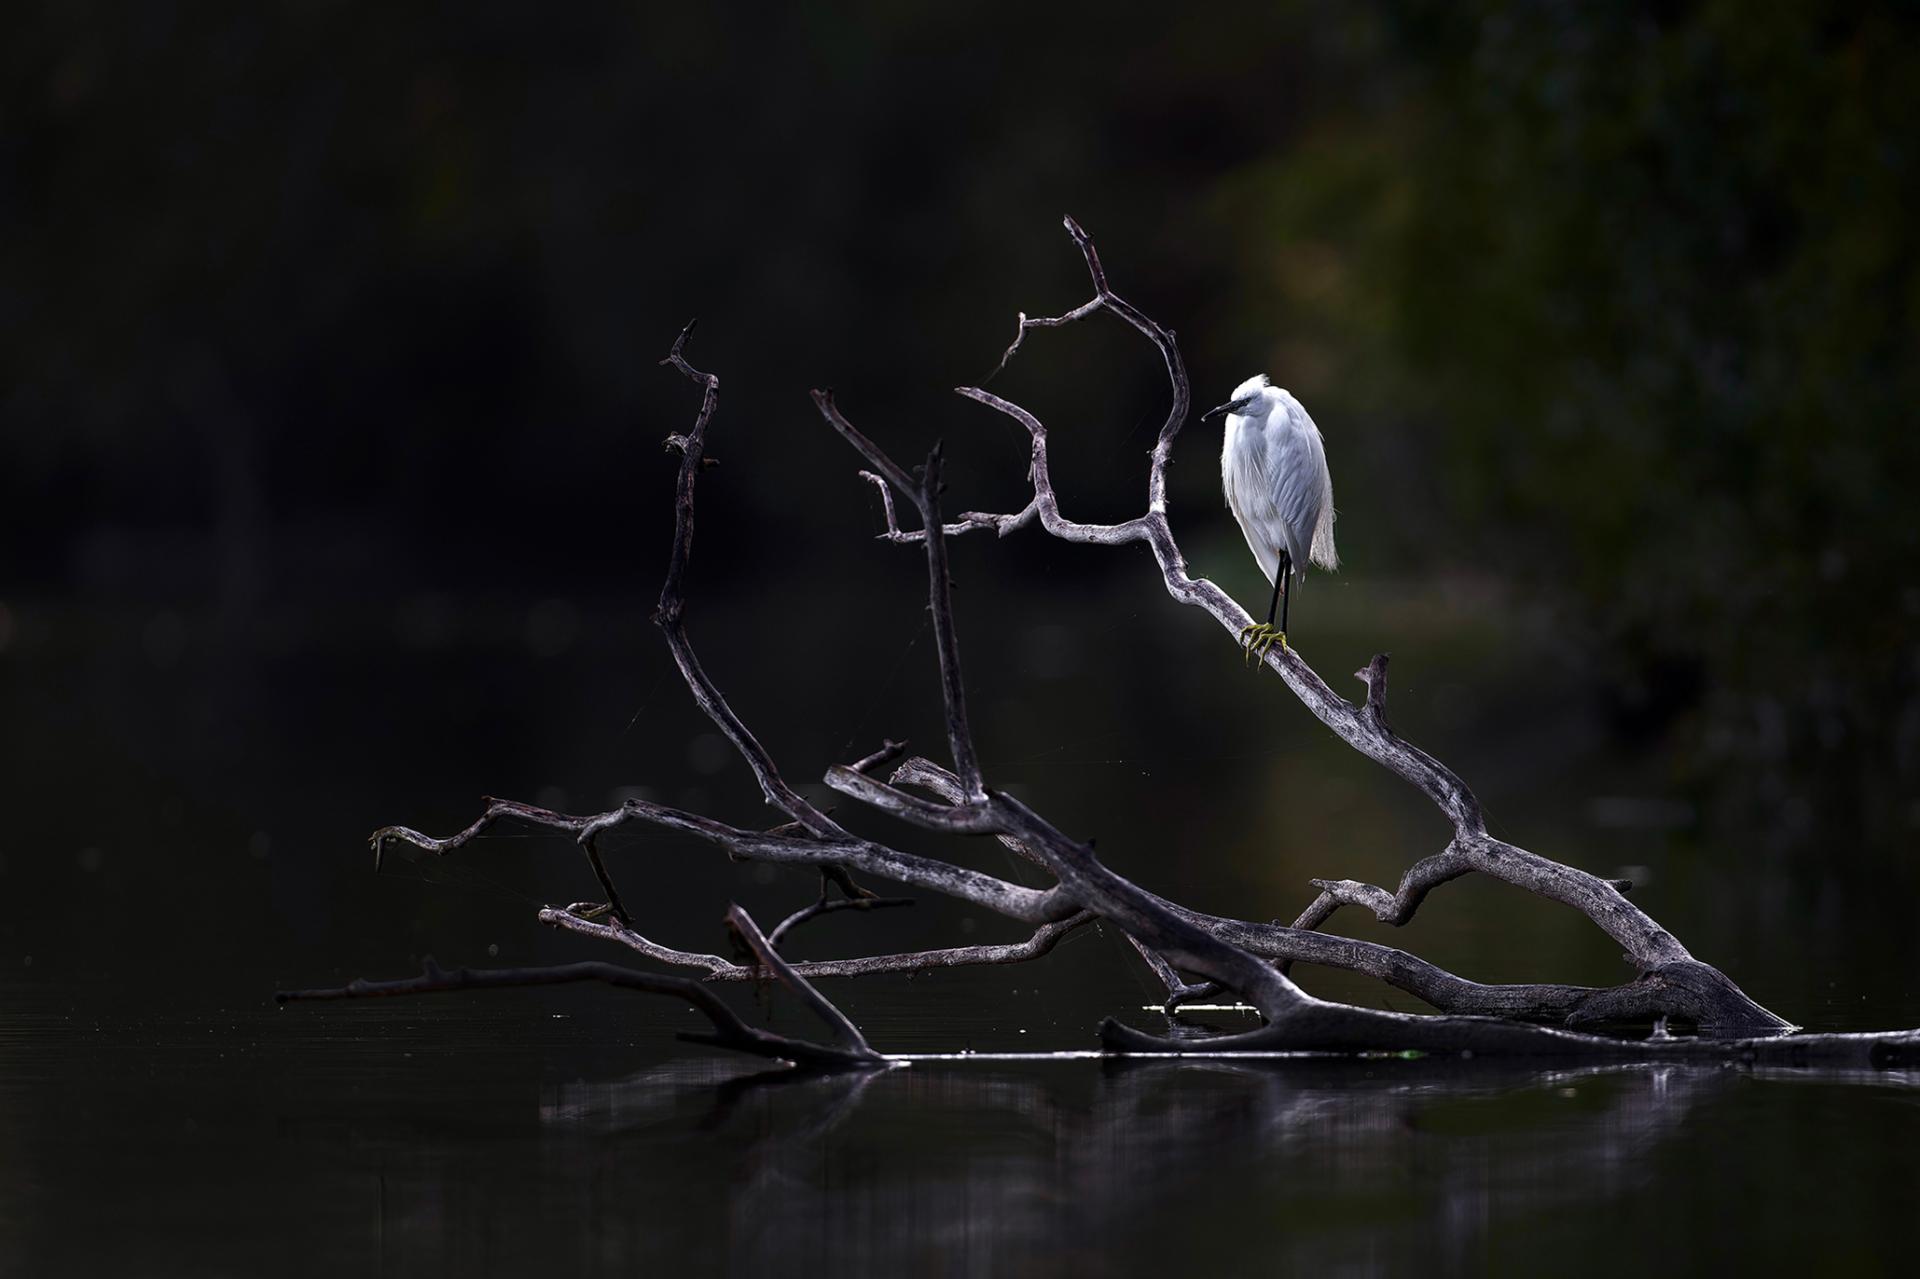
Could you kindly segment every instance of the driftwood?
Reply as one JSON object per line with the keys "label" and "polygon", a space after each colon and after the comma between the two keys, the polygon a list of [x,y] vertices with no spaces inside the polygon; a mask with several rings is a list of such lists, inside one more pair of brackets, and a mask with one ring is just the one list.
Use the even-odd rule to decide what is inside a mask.
{"label": "driftwood", "polygon": [[[1199,995],[1227,991],[1253,1007],[1264,1024],[1248,1033],[1162,1039],[1107,1020],[1099,1032],[1107,1051],[1137,1053],[1403,1052],[1615,1060],[1729,1060],[1790,1065],[1891,1066],[1915,1061],[1920,1031],[1884,1036],[1807,1035],[1752,1000],[1625,897],[1630,884],[1600,878],[1491,836],[1472,790],[1437,759],[1394,734],[1387,717],[1387,656],[1356,673],[1366,691],[1355,704],[1338,697],[1294,648],[1275,648],[1262,659],[1301,703],[1350,746],[1419,789],[1447,816],[1454,833],[1446,848],[1413,864],[1394,890],[1343,879],[1313,880],[1319,894],[1289,927],[1194,912],[1126,879],[1023,803],[989,786],[974,749],[947,571],[946,538],[988,529],[1002,537],[1034,523],[1058,539],[1103,545],[1146,543],[1173,600],[1207,611],[1231,638],[1252,620],[1219,586],[1190,574],[1168,523],[1165,470],[1191,406],[1187,374],[1173,334],[1113,292],[1091,239],[1069,218],[1065,223],[1092,276],[1093,299],[1058,317],[1021,318],[1001,366],[1016,355],[1029,332],[1110,312],[1149,340],[1164,361],[1173,399],[1148,461],[1146,512],[1121,524],[1079,524],[1061,514],[1049,473],[1047,428],[1028,410],[974,386],[957,393],[1012,418],[1029,432],[1031,501],[1012,515],[973,512],[942,522],[940,446],[911,474],[851,423],[828,390],[813,393],[818,412],[865,462],[859,474],[880,489],[888,541],[920,547],[925,557],[950,767],[906,753],[891,740],[865,759],[826,770],[828,787],[924,831],[991,836],[1050,873],[1052,884],[1038,889],[895,848],[854,832],[795,791],[698,661],[687,627],[685,581],[693,545],[695,493],[719,399],[719,379],[687,363],[688,324],[663,361],[704,389],[692,427],[665,442],[680,455],[669,566],[654,618],[696,703],[733,745],[784,822],[755,830],[639,799],[584,817],[493,798],[467,829],[439,840],[398,825],[374,832],[375,860],[394,845],[447,856],[502,821],[573,837],[606,899],[541,910],[541,922],[623,947],[697,977],[669,977],[601,964],[448,973],[283,995],[283,999],[330,998],[591,980],[687,1000],[715,1023],[703,1041],[809,1066],[865,1068],[886,1062],[809,979],[1021,962],[1042,957],[1066,934],[1097,919],[1120,929],[1166,986],[1168,1010]],[[1469,873],[1487,874],[1578,910],[1620,944],[1637,975],[1617,987],[1476,983],[1399,949],[1318,931],[1343,906],[1360,906],[1388,924],[1404,924],[1434,888]],[[820,896],[764,936],[737,906],[726,917],[745,962],[666,946],[637,932],[597,847],[601,834],[632,823],[690,834],[734,858],[810,868],[821,877]],[[957,898],[1032,926],[1027,941],[806,962],[784,961],[778,947],[821,914],[905,905],[863,888],[856,875]],[[711,994],[710,984],[774,978],[830,1027],[830,1042],[798,1041],[750,1028]],[[1438,1015],[1392,1013],[1314,998],[1288,976],[1296,962],[1364,973],[1428,1002]],[[918,528],[902,528],[895,503],[902,496],[918,515]]]}

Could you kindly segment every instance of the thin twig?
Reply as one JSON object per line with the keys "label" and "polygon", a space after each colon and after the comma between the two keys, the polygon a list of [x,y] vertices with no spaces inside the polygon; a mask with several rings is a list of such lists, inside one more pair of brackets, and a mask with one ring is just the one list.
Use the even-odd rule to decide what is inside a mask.
{"label": "thin twig", "polygon": [[[1028,938],[1020,942],[945,948],[827,960],[787,961],[794,972],[809,979],[852,977],[931,971],[938,969],[1011,964],[1038,958],[1050,952],[1061,938],[1094,920],[1092,913],[1083,911],[1039,926]],[[701,981],[730,982],[757,980],[765,976],[754,967],[736,964],[720,958],[664,948],[616,924],[605,924],[559,908],[546,908],[539,913],[540,921],[564,930],[624,945],[653,959],[702,970]]]}
{"label": "thin twig", "polygon": [[[1037,502],[1031,502],[1014,515],[995,515],[979,512],[965,512],[954,522],[943,526],[950,536],[972,531],[991,529],[999,536],[1004,537],[1029,523],[1038,512]],[[925,530],[903,531],[899,525],[890,487],[885,478],[873,472],[863,470],[857,473],[877,488],[882,500],[886,529],[876,536],[880,539],[898,544],[917,544],[925,539]]]}
{"label": "thin twig", "polygon": [[847,833],[785,782],[767,751],[736,714],[699,663],[685,627],[685,577],[692,550],[696,485],[705,448],[706,433],[718,407],[719,377],[695,369],[683,355],[695,322],[690,320],[662,362],[704,387],[701,406],[688,433],[668,440],[682,455],[675,489],[675,527],[668,568],[653,620],[662,629],[677,665],[696,703],[735,747],[753,773],[767,802],[822,838],[844,837]]}
{"label": "thin twig", "polygon": [[1164,957],[1131,934],[1123,934],[1127,941],[1163,985],[1165,993],[1162,1009],[1170,1014],[1182,1003],[1217,994],[1221,988],[1218,983],[1209,981],[1196,984],[1186,983]]}
{"label": "thin twig", "polygon": [[941,489],[942,449],[936,442],[923,467],[919,500],[926,533],[926,553],[934,628],[950,748],[965,800],[985,799],[984,783],[970,728],[951,600],[951,581],[946,552],[944,527],[939,520],[939,496]]}
{"label": "thin twig", "polygon": [[877,750],[847,766],[852,771],[858,773],[870,773],[895,761],[907,750],[908,742],[885,739]]}
{"label": "thin twig", "polygon": [[711,1034],[682,1032],[680,1038],[815,1068],[873,1068],[885,1060],[864,1046],[834,1047],[788,1037],[749,1026],[708,989],[690,978],[643,972],[596,961],[544,967],[444,970],[428,958],[419,977],[387,981],[356,980],[341,988],[279,991],[275,997],[278,1003],[414,995],[469,990],[514,988],[596,981],[632,991],[680,998],[707,1017],[714,1029]]}
{"label": "thin twig", "polygon": [[[851,836],[841,840],[817,840],[805,836],[736,828],[701,815],[631,798],[619,808],[591,819],[576,818],[509,801],[491,800],[483,818],[455,836],[437,840],[405,827],[384,827],[375,837],[384,843],[404,843],[438,855],[451,855],[505,814],[539,827],[574,832],[586,821],[603,822],[602,831],[634,821],[694,836],[740,859],[821,868],[842,865],[883,878],[964,900],[1020,921],[1037,924],[1063,918],[1076,909],[1054,890],[1029,888],[996,877]],[[884,784],[837,766],[828,778],[857,778],[886,793]],[[921,804],[932,814],[954,811],[903,793],[902,798]]]}
{"label": "thin twig", "polygon": [[768,935],[768,942],[777,949],[791,932],[816,918],[849,910],[862,911],[908,907],[915,904],[915,899],[904,897],[887,897],[870,895],[861,897],[829,897],[824,891],[819,899],[787,916]]}

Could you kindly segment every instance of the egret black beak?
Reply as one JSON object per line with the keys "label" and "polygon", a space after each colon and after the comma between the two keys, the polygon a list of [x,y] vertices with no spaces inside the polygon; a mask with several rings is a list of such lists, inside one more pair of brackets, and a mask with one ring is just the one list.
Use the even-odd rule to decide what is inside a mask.
{"label": "egret black beak", "polygon": [[1253,397],[1247,397],[1242,399],[1218,406],[1205,412],[1199,419],[1204,422],[1219,416],[1239,412],[1249,404]]}

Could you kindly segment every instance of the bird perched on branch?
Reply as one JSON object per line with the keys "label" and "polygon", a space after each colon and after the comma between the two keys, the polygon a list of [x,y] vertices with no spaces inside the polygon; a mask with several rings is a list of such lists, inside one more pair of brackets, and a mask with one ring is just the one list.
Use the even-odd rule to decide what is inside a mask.
{"label": "bird perched on branch", "polygon": [[1202,421],[1225,414],[1222,473],[1226,502],[1274,591],[1266,623],[1252,623],[1239,634],[1249,661],[1263,658],[1277,642],[1285,651],[1291,576],[1311,564],[1331,571],[1339,566],[1333,533],[1335,515],[1331,482],[1321,433],[1298,400],[1286,390],[1272,386],[1267,375],[1258,375],[1237,386],[1230,401],[1203,414]]}

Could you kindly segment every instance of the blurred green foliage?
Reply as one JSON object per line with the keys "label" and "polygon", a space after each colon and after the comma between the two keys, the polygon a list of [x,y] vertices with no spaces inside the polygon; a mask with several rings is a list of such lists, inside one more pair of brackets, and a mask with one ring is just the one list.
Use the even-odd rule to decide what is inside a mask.
{"label": "blurred green foliage", "polygon": [[[1202,401],[1261,368],[1301,394],[1329,435],[1351,581],[1483,580],[1503,604],[1492,625],[1549,612],[1553,650],[1592,691],[1621,748],[1666,758],[1734,814],[1799,840],[1820,816],[1911,829],[1908,795],[1920,771],[1915,431],[1920,19],[1911,5],[1459,3],[1051,7],[996,2],[926,11],[888,4],[399,8],[337,4],[20,8],[5,46],[0,253],[0,577],[11,590],[141,607],[219,604],[236,635],[268,615],[309,641],[344,611],[477,584],[530,598],[632,582],[634,548],[661,545],[666,508],[632,480],[634,425],[680,422],[685,392],[651,362],[689,313],[703,315],[700,358],[728,377],[727,471],[702,532],[709,599],[797,571],[764,541],[837,549],[872,526],[869,499],[806,408],[806,386],[839,383],[862,424],[904,451],[946,432],[960,505],[1017,505],[1019,446],[942,390],[986,373],[1016,309],[1072,305],[1086,286],[1055,219],[1071,210],[1096,233],[1122,290],[1180,332]],[[1128,335],[1091,327],[1034,344],[1001,386],[1056,422],[1063,494],[1088,518],[1130,514],[1162,376]],[[1234,590],[1255,589],[1220,510],[1208,440],[1195,430],[1172,475],[1185,544]],[[1138,605],[1137,565],[1023,549],[993,571],[1061,598],[1080,585]]]}
{"label": "blurred green foliage", "polygon": [[1916,579],[1920,306],[1920,28],[1910,7],[1720,4],[1637,6],[1560,4],[1392,5],[1363,39],[1369,56],[1394,69],[1391,90],[1330,114],[1296,144],[1240,168],[1217,196],[1247,269],[1243,324],[1278,311],[1286,327],[1273,361],[1315,404],[1340,395],[1368,446],[1418,460],[1364,461],[1382,480],[1439,489],[1445,534],[1400,522],[1402,542],[1427,541],[1429,567],[1473,563],[1559,605],[1564,643],[1591,667],[1615,728],[1629,746],[1679,726],[1694,776],[1725,782],[1723,801],[1803,835],[1815,812],[1904,822],[1920,756],[1920,579]]}

